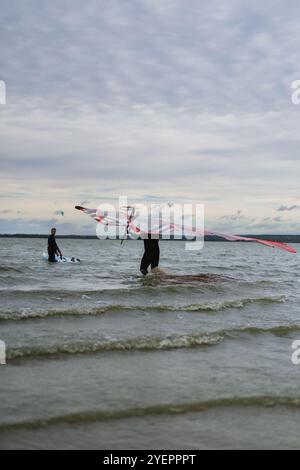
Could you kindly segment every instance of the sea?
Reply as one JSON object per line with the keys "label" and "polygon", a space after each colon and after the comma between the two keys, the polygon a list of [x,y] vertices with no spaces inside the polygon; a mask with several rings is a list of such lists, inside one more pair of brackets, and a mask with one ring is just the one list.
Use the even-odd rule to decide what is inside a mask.
{"label": "sea", "polygon": [[124,241],[58,239],[58,244],[65,255],[81,258],[81,263],[49,263],[42,258],[48,240],[29,238],[0,238],[0,338],[4,365],[0,365],[0,449],[168,449],[298,449],[300,440],[300,367],[296,341],[300,341],[300,305],[299,278],[300,252],[293,254],[251,243],[206,242],[202,250],[186,250],[184,241],[160,241],[161,266],[170,275],[141,277],[138,266],[144,249],[142,241]]}

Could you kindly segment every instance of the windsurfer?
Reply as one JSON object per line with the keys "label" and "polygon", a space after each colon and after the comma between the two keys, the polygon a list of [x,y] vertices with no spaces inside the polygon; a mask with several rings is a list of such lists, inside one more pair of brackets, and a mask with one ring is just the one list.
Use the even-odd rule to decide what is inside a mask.
{"label": "windsurfer", "polygon": [[147,275],[149,266],[151,265],[151,269],[153,270],[158,267],[159,263],[160,252],[159,245],[159,240],[156,238],[152,238],[150,234],[149,234],[147,239],[144,239],[144,254],[141,261],[140,270],[143,275]]}

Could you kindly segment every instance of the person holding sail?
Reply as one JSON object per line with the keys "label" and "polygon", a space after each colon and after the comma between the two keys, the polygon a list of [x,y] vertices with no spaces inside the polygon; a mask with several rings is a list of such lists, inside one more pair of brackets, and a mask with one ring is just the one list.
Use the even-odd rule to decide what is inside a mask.
{"label": "person holding sail", "polygon": [[152,238],[151,234],[148,234],[148,238],[144,239],[144,254],[141,261],[140,267],[140,271],[145,277],[148,273],[148,269],[150,265],[153,272],[158,271],[159,259],[160,258],[159,239],[157,238]]}

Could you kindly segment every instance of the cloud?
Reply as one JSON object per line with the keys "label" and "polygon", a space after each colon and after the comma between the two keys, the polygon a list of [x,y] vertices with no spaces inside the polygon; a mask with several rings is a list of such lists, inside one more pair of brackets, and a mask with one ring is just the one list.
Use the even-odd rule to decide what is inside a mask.
{"label": "cloud", "polygon": [[46,234],[50,232],[51,227],[56,226],[58,235],[83,234],[81,235],[89,234],[87,235],[95,234],[93,224],[87,225],[79,224],[68,222],[61,222],[56,219],[28,219],[22,218],[8,219],[0,218],[0,233],[5,234],[25,233],[36,234]]}
{"label": "cloud", "polygon": [[[78,0],[54,0],[50,3],[41,5],[38,0],[29,0],[25,4],[4,2],[2,9],[2,29],[7,45],[3,53],[4,77],[15,93],[10,97],[34,95],[43,103],[52,101],[59,104],[63,98],[64,107],[96,101],[107,106],[142,106],[146,103],[211,110],[222,107],[225,113],[243,109],[265,109],[266,105],[276,107],[280,104],[285,104],[285,91],[283,85],[290,62],[298,52],[293,40],[297,35],[297,15],[300,6],[295,5],[289,10],[282,4],[270,5],[268,1],[256,6],[247,1],[242,5],[235,0],[229,0],[223,7],[218,0],[213,0],[207,4],[194,0],[190,0],[187,9],[185,0],[163,1],[161,6],[155,1],[126,2],[119,0],[112,2],[101,2],[92,0],[85,6]],[[289,57],[285,54],[288,47]],[[32,74],[34,68],[38,73]]]}
{"label": "cloud", "polygon": [[[7,105],[0,108],[1,170],[0,180],[1,196],[8,209],[16,210],[16,198],[22,205],[22,211],[28,213],[28,231],[32,220],[53,212],[52,201],[69,211],[76,203],[115,198],[124,193],[137,200],[191,200],[206,204],[206,212],[213,222],[241,224],[236,228],[250,227],[253,220],[267,218],[274,207],[279,207],[282,200],[294,201],[298,195],[300,168],[297,164],[300,139],[298,131],[298,114],[300,109],[290,103],[290,82],[298,77],[298,21],[300,5],[295,2],[288,9],[283,2],[240,2],[236,0],[203,2],[178,0],[105,1],[91,0],[84,5],[78,0],[9,2],[5,0],[1,6],[0,39],[4,47],[0,59],[1,78],[7,84]],[[241,208],[242,216],[234,212],[237,205]]]}
{"label": "cloud", "polygon": [[300,206],[298,205],[294,205],[290,206],[281,206],[276,210],[280,212],[281,211],[292,211],[296,209],[300,209]]}
{"label": "cloud", "polygon": [[11,214],[13,213],[22,214],[22,211],[18,210],[16,211],[9,209],[3,209],[5,210],[0,210],[0,214]]}
{"label": "cloud", "polygon": [[219,218],[222,220],[233,221],[235,221],[245,219],[247,218],[243,215],[241,210],[237,210],[236,213],[229,215],[225,215]]}

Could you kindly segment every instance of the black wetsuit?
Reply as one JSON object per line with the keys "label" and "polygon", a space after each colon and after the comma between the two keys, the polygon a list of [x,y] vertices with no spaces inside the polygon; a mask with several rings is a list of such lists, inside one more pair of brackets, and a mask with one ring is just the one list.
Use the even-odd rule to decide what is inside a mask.
{"label": "black wetsuit", "polygon": [[58,252],[60,253],[59,247],[57,245],[56,240],[54,235],[50,235],[48,238],[48,251],[49,259],[48,257],[49,262],[56,262],[55,256]]}
{"label": "black wetsuit", "polygon": [[144,275],[147,274],[148,267],[151,265],[151,269],[153,269],[159,265],[160,250],[159,249],[159,240],[157,239],[151,239],[151,235],[149,235],[148,239],[144,239],[144,245],[145,251],[143,257],[141,261],[140,270]]}

